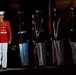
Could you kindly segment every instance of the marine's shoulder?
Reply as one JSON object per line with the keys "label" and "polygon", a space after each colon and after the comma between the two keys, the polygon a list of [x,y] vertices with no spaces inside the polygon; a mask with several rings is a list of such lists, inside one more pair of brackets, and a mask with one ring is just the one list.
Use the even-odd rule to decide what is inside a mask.
{"label": "marine's shoulder", "polygon": [[3,20],[3,22],[8,22],[6,23],[10,22],[7,20]]}

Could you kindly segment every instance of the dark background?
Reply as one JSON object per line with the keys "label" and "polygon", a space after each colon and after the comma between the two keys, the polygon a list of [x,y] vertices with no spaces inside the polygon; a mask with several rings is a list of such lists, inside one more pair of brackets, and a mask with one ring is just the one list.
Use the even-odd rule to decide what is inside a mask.
{"label": "dark background", "polygon": [[[31,36],[32,32],[31,33],[32,21],[31,23],[32,19],[31,17],[32,15],[32,10],[34,9],[38,10],[42,10],[44,12],[45,18],[48,18],[48,1],[50,0],[0,0],[0,10],[2,10],[6,11],[5,15],[5,19],[10,21],[11,26],[13,33],[13,38],[12,43],[13,44],[9,45],[8,54],[8,67],[20,67],[21,66],[19,52],[18,42],[17,29],[17,18],[18,20],[17,15],[18,17],[17,11],[19,10],[20,11],[24,11],[24,17],[27,29],[28,29],[29,37],[28,39],[30,40],[29,47],[29,64],[30,66],[34,66],[34,54],[33,49]],[[66,48],[65,51],[65,62],[67,62],[67,64],[71,62],[72,62],[72,56],[71,52],[72,54],[69,42],[66,40],[65,47]],[[63,17],[67,19],[68,18],[68,14],[66,13],[70,13],[69,12],[66,8],[67,12],[65,12],[65,6],[64,8],[60,8],[60,10],[62,10]],[[52,0],[52,4],[55,8],[55,0]],[[15,50],[14,50],[11,48],[10,47],[14,46],[12,45],[16,45]],[[12,5],[14,6],[10,6],[13,4],[16,4],[16,6]],[[17,4],[19,4],[19,8],[17,5]],[[49,57],[48,58],[51,60]],[[64,13],[66,14],[63,14]]]}
{"label": "dark background", "polygon": [[[21,0],[0,0],[0,10],[4,10],[6,13],[5,14],[5,18],[3,18],[10,21],[10,24],[12,29],[13,37],[11,45],[9,45],[8,50],[8,67],[20,67],[21,65],[19,52],[18,41],[17,31],[18,33],[17,29],[18,17],[17,11],[23,11],[24,13],[24,17],[27,29],[29,34],[28,33],[29,37],[28,39],[30,40],[29,45],[29,64],[30,66],[34,66],[35,62],[34,61],[34,53],[32,43],[32,38],[31,40],[32,31],[31,33],[32,29],[31,31],[32,23],[31,25],[32,21],[31,23],[32,19],[31,17],[32,15],[32,9],[38,10],[42,10],[43,11],[46,18],[48,17],[48,0],[23,0],[25,1]],[[19,4],[19,6],[16,10],[15,8],[17,8],[13,5],[13,8],[11,5],[13,4]],[[16,46],[15,49],[13,46]],[[15,50],[12,49],[14,48]]]}
{"label": "dark background", "polygon": [[[18,43],[17,39],[18,41],[17,30],[17,10],[21,10],[25,12],[25,15],[24,15],[26,22],[26,26],[28,27],[28,31],[30,34],[29,36],[31,36],[31,25],[32,18],[31,17],[32,13],[32,9],[39,9],[44,11],[45,17],[48,17],[48,0],[0,0],[0,10],[2,10],[6,11],[5,18],[6,19],[10,21],[11,26],[13,33],[13,40],[11,45],[9,45],[8,52],[8,67],[14,68],[13,67],[17,68],[22,66],[21,65],[19,53]],[[52,68],[54,67],[46,68],[37,68],[33,69],[33,68],[28,69],[19,71],[20,70],[16,71],[15,70],[13,71],[8,71],[2,72],[0,73],[5,73],[5,74],[7,73],[12,74],[10,73],[14,74],[18,73],[23,74],[23,71],[25,75],[25,73],[29,74],[31,73],[32,74],[36,74],[34,75],[39,74],[43,74],[47,73],[46,74],[50,73],[51,74],[56,74],[54,75],[58,74],[62,75],[60,74],[67,74],[67,73],[72,75],[76,70],[75,66],[76,68],[75,64],[74,66],[68,65],[69,66],[65,65],[64,67],[56,68],[58,67]],[[65,49],[66,47],[65,52],[65,63],[70,64],[71,61],[72,63],[72,57],[70,45],[68,41],[66,41],[65,44]],[[30,66],[34,66],[34,55],[32,45],[32,41],[31,37],[29,39],[30,41],[29,46],[30,44],[29,51],[30,49],[29,54],[29,64]],[[62,12],[62,13],[66,13],[62,15],[64,16],[63,17],[67,19],[69,16],[68,17],[69,12],[66,7],[62,7],[58,6]],[[19,4],[20,6],[21,7],[17,7],[17,5],[15,6],[13,5],[11,8],[11,4]],[[52,3],[55,8],[55,0],[52,0]],[[15,45],[17,47],[14,47],[14,51],[11,47]],[[71,1],[76,1],[74,0],[68,0]],[[49,59],[51,60],[49,56],[48,59]],[[64,1],[65,5],[66,5],[66,4]],[[52,63],[50,62],[49,62],[50,64]],[[63,0],[59,0],[61,1]],[[67,6],[69,6],[68,4]]]}

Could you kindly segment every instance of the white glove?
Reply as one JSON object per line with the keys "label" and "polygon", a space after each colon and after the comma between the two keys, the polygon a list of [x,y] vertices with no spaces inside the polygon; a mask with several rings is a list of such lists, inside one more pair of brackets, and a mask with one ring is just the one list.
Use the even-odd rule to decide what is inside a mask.
{"label": "white glove", "polygon": [[49,39],[52,41],[52,38]]}

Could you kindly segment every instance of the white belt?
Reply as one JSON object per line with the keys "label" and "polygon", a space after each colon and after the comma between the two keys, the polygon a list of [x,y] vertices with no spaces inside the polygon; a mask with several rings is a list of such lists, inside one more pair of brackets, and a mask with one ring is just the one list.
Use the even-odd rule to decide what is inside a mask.
{"label": "white belt", "polygon": [[0,34],[6,34],[8,32],[0,32]]}
{"label": "white belt", "polygon": [[26,33],[26,31],[20,31],[22,32],[18,32],[18,34]]}

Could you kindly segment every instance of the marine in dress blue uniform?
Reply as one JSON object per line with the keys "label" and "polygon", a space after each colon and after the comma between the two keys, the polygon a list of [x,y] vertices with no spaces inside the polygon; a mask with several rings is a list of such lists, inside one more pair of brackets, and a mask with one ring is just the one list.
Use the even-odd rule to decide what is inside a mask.
{"label": "marine in dress blue uniform", "polygon": [[69,40],[71,47],[72,51],[73,63],[76,64],[76,17],[75,13],[76,15],[74,7],[70,7],[72,17],[71,15],[71,17],[68,22],[68,27],[69,33],[68,31],[69,36]]}
{"label": "marine in dress blue uniform", "polygon": [[[65,23],[64,19],[60,16],[60,11],[55,8],[54,9],[54,18],[52,26],[52,52],[53,54],[52,55],[54,56],[54,47],[56,51],[56,57],[57,65],[63,65],[64,63],[64,41],[66,34],[65,30],[66,31],[65,27]],[[54,59],[53,62],[54,64]],[[53,58],[54,58],[55,57],[53,57]]]}
{"label": "marine in dress blue uniform", "polygon": [[19,14],[19,19],[18,32],[18,37],[19,49],[20,53],[21,65],[24,66],[29,66],[28,53],[28,44],[29,46],[27,35],[27,30],[25,24],[25,22],[22,22],[20,15]]}
{"label": "marine in dress blue uniform", "polygon": [[46,38],[47,34],[46,36],[47,32],[46,34],[47,29],[46,31],[47,26],[46,28],[46,22],[42,15],[43,15],[43,11],[39,10],[35,10],[36,14],[35,13],[35,18],[34,31],[35,29],[34,34],[36,35],[33,35],[33,41],[35,42],[37,51],[38,58],[39,66],[46,66],[46,43],[45,42]]}

